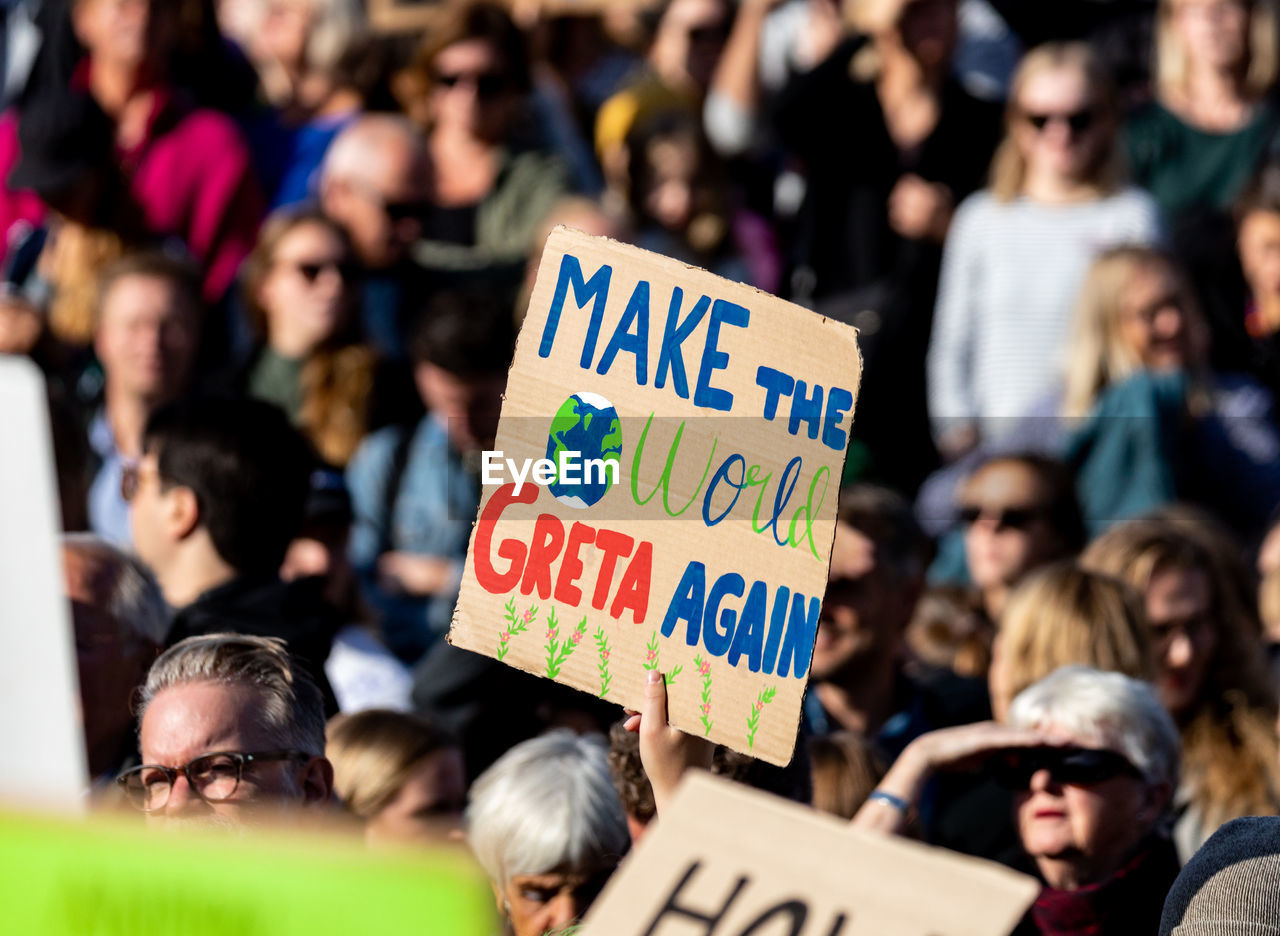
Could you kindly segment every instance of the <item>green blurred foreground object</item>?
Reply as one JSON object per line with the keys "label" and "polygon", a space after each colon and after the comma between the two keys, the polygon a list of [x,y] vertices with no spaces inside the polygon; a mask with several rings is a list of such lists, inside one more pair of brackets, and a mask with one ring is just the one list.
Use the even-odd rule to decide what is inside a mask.
{"label": "green blurred foreground object", "polygon": [[4,932],[50,936],[292,936],[364,933],[434,936],[489,936],[498,930],[492,894],[485,879],[463,850],[444,847],[416,854],[367,854],[361,840],[341,841],[296,834],[291,840],[264,834],[232,839],[184,829],[180,835],[107,819],[86,822],[0,813],[0,906],[4,906]]}

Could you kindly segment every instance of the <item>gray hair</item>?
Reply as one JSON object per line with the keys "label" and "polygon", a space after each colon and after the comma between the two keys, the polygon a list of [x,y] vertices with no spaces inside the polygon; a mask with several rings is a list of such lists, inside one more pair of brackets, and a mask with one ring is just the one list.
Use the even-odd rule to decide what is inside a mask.
{"label": "gray hair", "polygon": [[1027,728],[1058,728],[1083,741],[1120,752],[1141,772],[1148,784],[1168,784],[1172,790],[1178,787],[1181,757],[1181,742],[1177,726],[1149,684],[1119,673],[1101,671],[1087,666],[1072,665],[1062,667],[1021,692],[1014,700],[1009,711],[1008,722],[1011,726]]}
{"label": "gray hair", "polygon": [[137,712],[140,725],[147,708],[160,692],[179,685],[207,682],[247,686],[259,691],[263,701],[257,712],[263,729],[283,748],[299,750],[311,756],[323,756],[325,749],[325,719],[321,692],[306,671],[292,659],[282,639],[230,633],[218,633],[185,638],[160,655],[151,667],[141,691]]}
{"label": "gray hair", "polygon": [[467,840],[477,859],[493,881],[503,887],[513,876],[544,873],[561,867],[585,872],[615,864],[629,849],[630,838],[623,809],[613,785],[607,762],[607,746],[602,736],[581,736],[562,728],[514,746],[473,783],[466,815]]}
{"label": "gray hair", "polygon": [[160,589],[151,573],[137,557],[125,552],[99,536],[86,533],[74,533],[62,536],[62,547],[67,551],[102,562],[109,571],[108,593],[102,596],[107,614],[130,636],[158,646],[165,644],[171,621],[171,614]]}

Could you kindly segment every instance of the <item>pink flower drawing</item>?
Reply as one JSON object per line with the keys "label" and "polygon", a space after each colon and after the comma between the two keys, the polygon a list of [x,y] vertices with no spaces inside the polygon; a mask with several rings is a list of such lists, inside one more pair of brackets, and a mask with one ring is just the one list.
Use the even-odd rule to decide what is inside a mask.
{"label": "pink flower drawing", "polygon": [[511,635],[507,632],[505,632],[500,635],[500,643],[507,643]]}
{"label": "pink flower drawing", "polygon": [[754,704],[754,709],[757,713],[762,711],[763,707],[763,703],[760,701],[756,701]]}
{"label": "pink flower drawing", "polygon": [[552,628],[549,628],[544,636],[548,639],[555,639],[556,635],[556,629]]}
{"label": "pink flower drawing", "polygon": [[649,650],[646,656],[646,661],[651,662],[655,659],[657,655],[655,651]]}
{"label": "pink flower drawing", "polygon": [[523,619],[526,624],[530,622],[534,616],[533,608],[529,608],[524,612]]}
{"label": "pink flower drawing", "polygon": [[701,665],[699,669],[699,673],[704,676],[708,674],[710,670],[710,666],[709,661],[704,661]]}
{"label": "pink flower drawing", "polygon": [[607,662],[610,655],[610,651],[606,650],[601,651],[601,657],[603,661]]}
{"label": "pink flower drawing", "polygon": [[701,711],[704,716],[709,716],[710,711],[711,707],[710,703],[704,703],[701,707]]}
{"label": "pink flower drawing", "polygon": [[580,642],[582,635],[582,631],[575,631],[571,633],[570,638],[569,638],[572,644],[576,646]]}

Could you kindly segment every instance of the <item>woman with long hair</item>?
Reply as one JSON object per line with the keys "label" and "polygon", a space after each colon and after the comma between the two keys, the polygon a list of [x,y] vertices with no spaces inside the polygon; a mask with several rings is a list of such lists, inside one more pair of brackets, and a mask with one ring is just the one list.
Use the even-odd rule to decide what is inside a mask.
{"label": "woman with long hair", "polygon": [[1277,702],[1253,608],[1241,599],[1241,589],[1230,573],[1231,556],[1214,554],[1222,540],[1193,535],[1187,523],[1157,514],[1116,526],[1088,547],[1081,560],[1087,567],[1124,579],[1143,594],[1157,660],[1157,690],[1181,729],[1184,752],[1183,784],[1178,797],[1180,813],[1174,837],[1185,860],[1218,826],[1234,817],[1280,813],[1280,762],[1276,733]]}
{"label": "woman with long hair", "polygon": [[1154,98],[1129,118],[1123,132],[1134,180],[1152,193],[1171,220],[1197,209],[1225,211],[1241,191],[1261,158],[1273,144],[1280,115],[1267,95],[1277,76],[1277,23],[1275,5],[1269,0],[1160,0],[1156,24]]}
{"label": "woman with long hair", "polygon": [[962,203],[952,224],[944,254],[935,321],[928,359],[928,394],[935,437],[944,456],[957,457],[980,441],[998,438],[1053,385],[1052,361],[1070,330],[1072,299],[1093,256],[1110,244],[1153,241],[1161,234],[1156,204],[1145,193],[1124,186],[1116,134],[1119,116],[1115,90],[1098,59],[1084,44],[1053,43],[1028,52],[1014,78],[1006,118],[1007,132],[993,162],[990,187]]}
{"label": "woman with long hair", "polygon": [[279,211],[265,222],[259,240],[245,267],[245,295],[259,345],[239,378],[247,393],[279,405],[306,434],[321,457],[337,467],[345,466],[366,433],[376,374],[376,354],[360,339],[354,306],[353,265],[346,236],[337,225],[315,209]]}
{"label": "woman with long hair", "polygon": [[1280,444],[1270,393],[1245,375],[1215,373],[1210,366],[1208,333],[1193,292],[1179,265],[1164,253],[1147,247],[1125,246],[1105,251],[1090,269],[1080,293],[1058,413],[1071,460],[1078,470],[1079,490],[1088,525],[1094,531],[1181,498],[1211,506],[1238,529],[1253,534],[1280,501]]}

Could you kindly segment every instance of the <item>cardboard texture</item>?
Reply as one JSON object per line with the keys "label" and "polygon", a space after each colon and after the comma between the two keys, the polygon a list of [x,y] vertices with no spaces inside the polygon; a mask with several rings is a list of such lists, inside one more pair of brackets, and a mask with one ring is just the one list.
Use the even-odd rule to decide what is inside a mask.
{"label": "cardboard texture", "polygon": [[81,811],[84,807],[83,792],[87,775],[73,636],[61,560],[59,509],[45,383],[38,369],[28,359],[0,355],[0,412],[4,412],[5,448],[0,463],[0,594],[5,597],[0,623],[0,775],[0,801]]}
{"label": "cardboard texture", "polygon": [[842,820],[707,774],[695,773],[686,778],[669,807],[613,876],[585,918],[577,936],[819,936],[1007,936],[1037,895],[1041,886],[1034,879],[994,864],[901,839],[859,832]]}
{"label": "cardboard texture", "polygon": [[[646,251],[560,227],[548,239],[511,368],[495,448],[502,455],[486,467],[479,516],[474,528],[449,639],[453,644],[638,710],[647,669],[666,674],[671,724],[778,765],[791,759],[828,570],[839,483],[861,371],[855,330],[764,293]],[[536,466],[518,489],[513,479],[544,458],[558,469],[534,482]],[[577,468],[565,461],[566,453],[581,453]]]}

